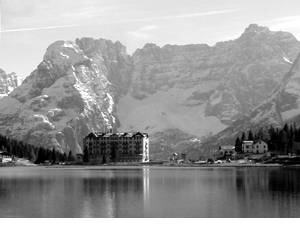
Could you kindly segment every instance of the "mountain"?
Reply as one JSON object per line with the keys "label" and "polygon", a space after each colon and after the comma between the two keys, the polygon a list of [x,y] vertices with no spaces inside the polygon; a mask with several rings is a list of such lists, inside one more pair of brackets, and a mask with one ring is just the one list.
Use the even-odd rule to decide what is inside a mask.
{"label": "mountain", "polygon": [[[127,95],[121,98],[117,108],[118,117],[121,123],[120,131],[133,129],[144,130],[154,134],[164,131],[174,133],[179,130],[189,135],[195,136],[202,141],[215,134],[225,129],[238,119],[249,113],[269,96],[280,83],[284,75],[291,68],[291,63],[296,57],[300,49],[300,44],[292,34],[284,32],[274,32],[265,27],[250,25],[237,40],[218,43],[212,47],[202,44],[178,46],[174,45],[167,45],[163,47],[159,47],[154,44],[146,44],[142,49],[138,49],[133,55],[134,70],[132,76],[132,84]],[[173,135],[173,146],[182,141],[177,135]],[[150,149],[158,148],[157,143]],[[195,146],[194,150],[199,150],[199,146]],[[166,145],[162,140],[160,145]]]}
{"label": "mountain", "polygon": [[233,124],[216,135],[207,140],[204,144],[204,146],[209,147],[218,145],[223,144],[234,143],[234,139],[241,134],[242,131],[247,131],[250,129],[253,131],[257,131],[261,128],[268,129],[271,125],[277,127],[282,127],[285,123],[300,122],[300,52],[289,70],[282,79],[280,83],[268,97],[260,104],[252,110],[249,114],[244,116],[240,119],[234,122]]}
{"label": "mountain", "polygon": [[126,53],[125,47],[119,43],[101,39],[96,40],[89,38],[77,39],[76,42],[62,41],[58,41],[50,45],[46,51],[43,60],[33,72],[23,81],[22,85],[17,88],[6,97],[2,99],[0,106],[0,133],[38,145],[41,144],[45,147],[67,152],[71,150],[75,153],[81,152],[82,138],[91,131],[97,131],[116,126],[118,121],[115,115],[115,104],[118,100],[119,96],[123,94],[130,80],[131,66],[131,62],[129,57]]}
{"label": "mountain", "polygon": [[17,75],[14,73],[10,73],[8,75],[5,71],[0,68],[0,98],[6,96],[18,86],[18,82]]}
{"label": "mountain", "polygon": [[[271,31],[267,28],[252,24],[235,40],[217,43],[214,47],[203,44],[181,45],[167,45],[160,47],[154,44],[147,44],[142,48],[135,51],[132,56],[128,55],[124,46],[120,43],[102,39],[82,38],[75,41],[57,41],[49,46],[41,63],[9,96],[1,100],[0,109],[0,132],[36,144],[41,144],[65,151],[73,150],[80,153],[82,139],[88,132],[107,129],[111,127],[120,131],[140,130],[150,133],[152,154],[165,158],[173,151],[199,150],[201,142],[233,125],[236,121],[250,115],[253,109],[268,101],[271,94],[275,92],[300,51],[300,43],[291,33]],[[163,155],[159,149],[165,149],[166,145],[171,146]]]}

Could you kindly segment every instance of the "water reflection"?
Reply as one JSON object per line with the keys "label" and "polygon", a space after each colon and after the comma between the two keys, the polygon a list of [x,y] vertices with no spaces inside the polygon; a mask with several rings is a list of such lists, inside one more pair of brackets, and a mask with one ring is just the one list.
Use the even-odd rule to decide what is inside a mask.
{"label": "water reflection", "polygon": [[239,206],[241,216],[246,217],[298,217],[300,212],[300,182],[299,184],[300,177],[300,171],[296,169],[281,168],[267,169],[260,168],[255,170],[244,169],[236,170],[236,187]]}
{"label": "water reflection", "polygon": [[300,213],[300,170],[296,169],[264,168],[196,168],[192,169],[176,168],[146,168],[96,169],[58,169],[36,168],[0,168],[0,217],[298,217]]}
{"label": "water reflection", "polygon": [[[149,191],[149,171],[145,172],[141,169],[126,170],[115,170],[83,171],[75,170],[53,171],[40,170],[38,174],[35,170],[30,171],[31,175],[24,178],[17,176],[0,175],[0,216],[3,217],[134,217],[143,217],[143,205],[144,199]],[[144,192],[144,185],[148,189]]]}

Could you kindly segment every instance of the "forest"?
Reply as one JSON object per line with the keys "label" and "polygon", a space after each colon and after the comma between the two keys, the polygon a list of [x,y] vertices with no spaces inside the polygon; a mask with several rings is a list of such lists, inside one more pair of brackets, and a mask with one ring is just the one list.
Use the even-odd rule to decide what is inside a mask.
{"label": "forest", "polygon": [[6,152],[14,157],[27,159],[36,164],[38,164],[48,162],[54,164],[61,162],[71,162],[75,161],[75,157],[73,156],[72,151],[69,151],[69,154],[63,153],[54,149],[47,149],[43,147],[39,146],[35,146],[15,139],[9,138],[5,136],[0,135],[0,150],[4,152]]}
{"label": "forest", "polygon": [[286,124],[282,127],[275,127],[271,126],[268,128],[261,128],[255,132],[250,129],[248,132],[242,132],[241,135],[236,138],[235,143],[235,148],[237,152],[242,153],[242,143],[247,140],[252,141],[256,141],[261,140],[265,141],[268,145],[269,151],[274,153],[281,154],[300,154],[300,128],[294,123],[292,124]]}

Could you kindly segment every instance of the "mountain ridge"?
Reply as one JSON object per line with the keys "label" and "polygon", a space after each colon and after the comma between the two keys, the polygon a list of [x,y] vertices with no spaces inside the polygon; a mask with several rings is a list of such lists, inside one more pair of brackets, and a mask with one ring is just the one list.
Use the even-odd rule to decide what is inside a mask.
{"label": "mountain ridge", "polygon": [[[48,147],[67,152],[72,150],[76,153],[82,152],[82,139],[88,132],[100,130],[104,131],[112,128],[120,131],[143,130],[156,138],[152,145],[155,149],[164,145],[164,140],[156,136],[164,131],[169,143],[178,152],[178,147],[187,150],[182,144],[198,149],[200,144],[190,140],[203,140],[227,128],[244,115],[248,115],[252,109],[260,105],[281,82],[285,73],[290,69],[291,63],[300,51],[300,43],[293,35],[286,32],[271,31],[267,28],[256,25],[249,25],[241,36],[234,40],[216,43],[213,47],[205,44],[175,45],[167,45],[160,47],[154,44],[147,44],[130,55],[126,53],[126,48],[121,43],[103,39],[83,38],[72,41],[57,41],[49,45],[42,61],[34,71],[24,80],[22,84],[1,101],[0,108],[0,132],[34,144],[43,143]],[[179,134],[185,134],[186,140],[179,138]]]}
{"label": "mountain ridge", "polygon": [[[282,81],[270,96],[265,99],[266,100],[253,109],[249,115],[246,115],[242,118],[236,121],[230,126],[214,136],[208,139],[203,145],[204,148],[209,148],[224,144],[230,144],[234,143],[234,139],[238,136],[240,136],[242,132],[246,132],[251,129],[254,132],[260,129],[267,129],[271,126],[276,127],[282,127],[286,123],[299,122],[299,117],[300,113],[299,104],[297,105],[290,101],[286,101],[286,89],[295,76],[299,76],[300,72],[300,52],[297,57],[293,63],[290,69],[285,75],[282,80]],[[287,111],[296,109],[292,107],[296,107],[297,114],[288,118],[283,118],[283,114]],[[300,95],[298,95],[296,101],[299,99]],[[288,99],[292,99],[296,96],[293,96]]]}

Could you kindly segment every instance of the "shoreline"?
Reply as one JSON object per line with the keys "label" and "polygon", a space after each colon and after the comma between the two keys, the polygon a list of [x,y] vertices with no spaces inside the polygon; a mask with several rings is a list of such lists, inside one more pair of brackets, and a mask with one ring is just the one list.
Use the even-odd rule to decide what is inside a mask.
{"label": "shoreline", "polygon": [[44,168],[61,168],[66,169],[71,168],[69,169],[76,168],[87,169],[100,168],[104,169],[109,168],[115,169],[122,168],[126,169],[127,168],[145,168],[143,167],[152,168],[205,168],[273,168],[296,167],[300,167],[300,165],[293,165],[271,164],[207,164],[195,165],[191,164],[177,165],[162,165],[156,164],[152,165],[146,164],[118,164],[96,165],[88,165],[78,164],[75,164],[71,165],[1,165],[0,167],[13,167]]}
{"label": "shoreline", "polygon": [[40,168],[59,168],[66,169],[70,168],[70,169],[74,168],[83,169],[91,169],[95,168],[104,169],[110,168],[112,169],[125,168],[123,169],[130,168],[145,168],[143,167],[152,168],[207,168],[300,168],[300,164],[290,164],[288,165],[276,163],[270,163],[266,164],[262,163],[234,163],[212,164],[163,164],[139,163],[125,164],[121,163],[113,164],[93,164],[95,165],[87,164],[75,164],[61,165],[57,164],[51,165],[39,164],[41,165],[33,164],[20,164],[11,163],[7,164],[0,164],[0,168],[3,167],[22,167],[33,168],[31,167]]}

